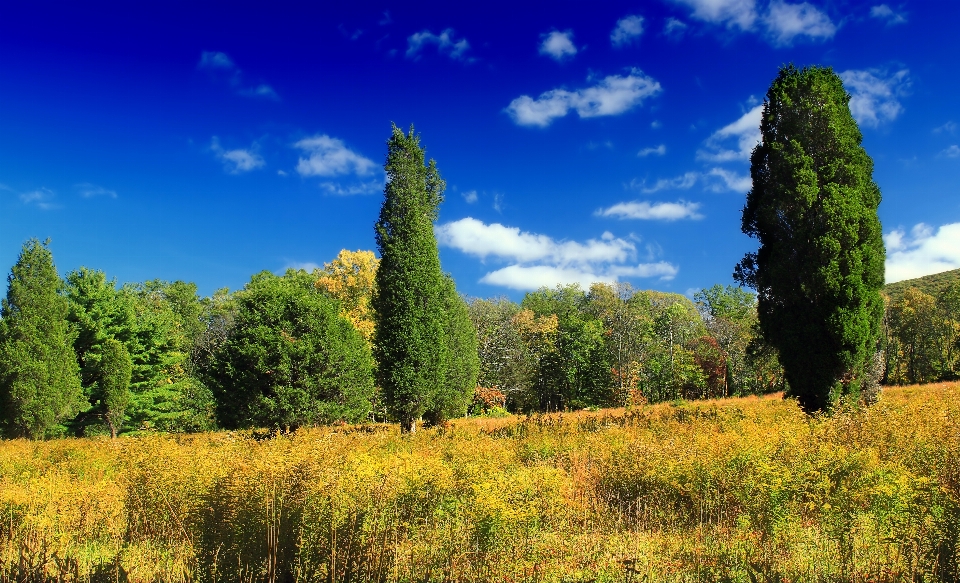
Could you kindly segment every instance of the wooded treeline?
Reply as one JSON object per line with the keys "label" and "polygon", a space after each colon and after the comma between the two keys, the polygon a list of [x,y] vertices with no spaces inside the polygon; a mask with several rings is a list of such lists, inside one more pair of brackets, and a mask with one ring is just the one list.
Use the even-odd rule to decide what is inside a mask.
{"label": "wooded treeline", "polygon": [[[283,277],[262,271],[239,291],[222,290],[201,298],[194,283],[158,281],[118,285],[101,271],[83,268],[58,277],[48,247],[30,240],[11,273],[0,326],[0,381],[3,387],[3,433],[8,436],[96,435],[148,430],[195,432],[217,428],[262,427],[286,428],[314,424],[391,419],[390,411],[374,381],[376,364],[370,351],[375,326],[371,305],[379,261],[371,251],[345,252],[314,273],[290,270]],[[463,317],[451,319],[445,334],[451,344],[444,383],[425,406],[424,417],[434,423],[465,414],[553,411],[765,393],[784,389],[785,380],[775,352],[757,336],[756,296],[738,287],[717,285],[697,292],[692,299],[679,294],[636,290],[626,283],[596,283],[587,290],[571,285],[527,293],[519,303],[503,298],[463,300],[448,277],[447,300]],[[913,287],[888,304],[885,321],[885,383],[900,384],[957,379],[960,353],[960,284],[959,280],[932,295]],[[477,391],[464,393],[462,384],[475,374]],[[24,379],[45,379],[33,393]],[[469,346],[475,333],[476,351],[456,347]]]}

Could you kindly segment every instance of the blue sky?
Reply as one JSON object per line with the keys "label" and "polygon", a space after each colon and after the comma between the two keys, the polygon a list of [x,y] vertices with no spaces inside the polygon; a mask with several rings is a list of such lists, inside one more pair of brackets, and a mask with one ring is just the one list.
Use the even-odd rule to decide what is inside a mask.
{"label": "blue sky", "polygon": [[195,281],[203,295],[223,286],[238,289],[257,271],[321,265],[343,249],[374,249],[373,228],[382,199],[383,163],[391,123],[415,128],[448,184],[437,227],[442,264],[467,295],[521,297],[525,290],[558,283],[623,280],[639,288],[685,293],[717,283],[732,283],[733,266],[756,242],[740,233],[740,213],[749,184],[749,152],[758,137],[759,105],[781,64],[832,66],[844,80],[883,194],[880,215],[888,248],[887,280],[892,281],[960,267],[960,68],[956,35],[960,6],[950,3],[809,2],[753,0],[665,0],[641,2],[557,2],[526,9],[517,2],[420,4],[414,3],[173,3],[154,4],[6,3],[0,10],[0,269],[9,270],[26,238],[49,239],[61,275],[82,265],[102,270],[122,283],[156,278]]}

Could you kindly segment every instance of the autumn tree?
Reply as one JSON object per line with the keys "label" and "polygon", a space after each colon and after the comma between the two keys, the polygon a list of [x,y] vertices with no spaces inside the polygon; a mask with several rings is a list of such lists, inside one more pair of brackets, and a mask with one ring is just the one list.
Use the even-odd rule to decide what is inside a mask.
{"label": "autumn tree", "polygon": [[385,166],[387,178],[380,215],[375,227],[376,240],[381,259],[376,275],[372,306],[374,310],[374,352],[377,362],[377,378],[389,410],[407,433],[415,431],[417,421],[431,405],[438,387],[443,386],[447,372],[446,316],[443,279],[433,224],[437,217],[445,186],[434,161],[425,162],[425,153],[412,127],[407,135],[393,125]]}
{"label": "autumn tree", "polygon": [[736,267],[735,280],[757,291],[759,324],[764,338],[777,349],[786,374],[790,393],[807,413],[825,409],[842,393],[857,394],[862,383],[870,384],[869,374],[878,346],[884,307],[879,293],[884,281],[884,251],[877,211],[881,192],[872,177],[873,162],[861,145],[862,135],[849,110],[850,97],[838,76],[829,68],[813,67],[798,69],[791,65],[782,68],[766,94],[761,121],[761,141],[751,155],[751,186],[742,215],[742,232],[759,239],[759,250],[747,254]]}
{"label": "autumn tree", "polygon": [[32,239],[25,243],[8,279],[7,295],[0,305],[0,421],[5,437],[45,438],[63,433],[63,423],[71,418],[80,410],[82,393],[78,364],[73,349],[74,333],[68,320],[69,302],[62,294],[62,282],[57,273],[48,244]]}
{"label": "autumn tree", "polygon": [[372,251],[350,251],[345,249],[340,251],[335,259],[325,264],[322,270],[315,272],[317,277],[315,285],[329,293],[340,302],[342,315],[348,319],[360,332],[367,341],[372,341],[374,328],[374,319],[370,303],[372,298],[379,261]]}

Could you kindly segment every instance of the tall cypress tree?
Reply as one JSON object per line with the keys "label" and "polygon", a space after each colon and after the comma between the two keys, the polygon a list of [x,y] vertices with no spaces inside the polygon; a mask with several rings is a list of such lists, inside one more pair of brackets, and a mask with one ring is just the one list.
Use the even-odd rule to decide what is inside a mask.
{"label": "tall cypress tree", "polygon": [[884,281],[884,250],[877,210],[882,195],[872,176],[873,162],[861,145],[862,135],[848,108],[850,97],[831,68],[810,67],[799,70],[792,65],[782,68],[767,93],[760,127],[762,140],[751,155],[752,187],[742,214],[742,232],[759,239],[759,251],[747,254],[735,269],[736,280],[758,291],[758,316],[763,337],[778,349],[791,394],[797,397],[804,411],[825,410],[840,393],[856,393],[867,380],[880,335],[884,307],[879,293]]}
{"label": "tall cypress tree", "polygon": [[446,370],[446,319],[444,305],[444,286],[436,240],[433,229],[445,186],[433,159],[425,164],[425,153],[412,127],[407,135],[393,125],[385,167],[387,178],[384,201],[375,227],[376,241],[381,257],[372,304],[375,315],[374,353],[378,364],[377,377],[389,411],[401,424],[404,431],[415,431],[417,421],[434,402],[437,390],[444,385]]}
{"label": "tall cypress tree", "polygon": [[63,433],[61,423],[76,414],[80,408],[82,394],[78,363],[73,349],[74,335],[68,320],[69,302],[61,293],[62,282],[57,273],[48,244],[32,239],[25,243],[8,279],[8,290],[0,311],[0,419],[4,436],[11,437],[44,438]]}

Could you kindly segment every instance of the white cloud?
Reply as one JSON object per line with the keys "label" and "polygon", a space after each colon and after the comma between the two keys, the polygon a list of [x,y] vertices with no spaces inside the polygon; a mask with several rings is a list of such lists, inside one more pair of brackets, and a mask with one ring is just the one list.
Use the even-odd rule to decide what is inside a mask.
{"label": "white cloud", "polygon": [[31,191],[20,193],[19,197],[22,203],[36,206],[42,210],[50,210],[59,208],[59,205],[54,202],[55,198],[55,193],[50,189],[42,187]]}
{"label": "white cloud", "polygon": [[667,19],[663,31],[665,36],[676,38],[682,37],[688,26],[687,24],[673,17]]}
{"label": "white cloud", "polygon": [[254,88],[241,89],[239,93],[244,96],[274,100],[279,100],[279,96],[272,87],[266,84],[261,84]]}
{"label": "white cloud", "polygon": [[632,181],[630,186],[637,189],[646,194],[654,193],[663,190],[669,190],[678,189],[685,190],[694,186],[699,178],[698,172],[688,172],[675,178],[663,179],[659,179],[651,186],[647,186],[645,181],[641,182]]}
{"label": "white cloud", "polygon": [[329,177],[353,174],[361,176],[370,174],[376,165],[373,161],[347,148],[342,140],[328,136],[323,133],[315,136],[299,140],[293,145],[304,152],[308,157],[299,159],[296,169],[301,176],[320,176]]}
{"label": "white cloud", "polygon": [[518,125],[546,127],[556,118],[565,117],[572,109],[582,118],[602,116],[619,115],[641,104],[644,99],[660,92],[662,88],[657,81],[645,75],[638,69],[633,69],[630,74],[623,76],[608,76],[592,87],[571,91],[563,89],[554,89],[543,93],[536,99],[524,95],[513,100],[505,110]]}
{"label": "white cloud", "polygon": [[726,170],[722,168],[712,168],[707,174],[707,176],[717,177],[721,180],[721,184],[715,184],[709,189],[720,192],[727,190],[743,193],[748,192],[752,187],[752,179],[749,174],[745,175],[740,175],[734,172]]}
{"label": "white cloud", "polygon": [[439,245],[456,249],[485,261],[490,260],[503,261],[511,264],[486,274],[480,282],[521,290],[533,290],[544,286],[551,287],[561,283],[580,283],[584,288],[597,281],[612,282],[621,277],[657,277],[670,280],[679,271],[671,263],[663,262],[633,264],[636,259],[636,247],[634,242],[616,237],[607,231],[598,239],[591,239],[583,243],[572,241],[558,241],[546,235],[524,232],[515,227],[508,227],[498,223],[490,224],[468,217],[460,220],[436,226],[435,230]]}
{"label": "white cloud", "polygon": [[847,91],[851,94],[850,109],[853,116],[860,124],[875,127],[882,123],[894,120],[903,110],[898,98],[906,94],[910,86],[909,70],[903,69],[891,74],[879,69],[869,70],[849,70],[839,73]]}
{"label": "white cloud", "polygon": [[776,0],[770,4],[767,14],[762,18],[775,45],[783,46],[788,45],[798,36],[807,36],[814,39],[824,39],[833,37],[836,31],[836,27],[827,15],[809,3],[791,4]]}
{"label": "white cloud", "polygon": [[947,224],[935,229],[928,225],[921,223],[914,226],[909,235],[902,229],[897,229],[883,236],[887,251],[886,266],[886,282],[891,283],[960,268],[960,223]]}
{"label": "white cloud", "polygon": [[648,147],[643,149],[638,152],[637,157],[646,157],[650,155],[656,155],[661,156],[665,155],[666,151],[666,147],[663,143],[655,147]]}
{"label": "white cloud", "polygon": [[565,31],[554,31],[541,35],[542,42],[539,48],[539,53],[550,57],[558,61],[573,57],[577,53],[577,49],[572,40],[574,33],[570,30]]}
{"label": "white cloud", "polygon": [[871,17],[886,21],[887,26],[907,23],[906,18],[901,14],[895,13],[890,7],[885,4],[875,6],[871,7],[870,12]]}
{"label": "white cloud", "polygon": [[318,186],[327,194],[335,196],[348,196],[374,194],[383,191],[385,185],[382,181],[373,180],[365,182],[358,182],[346,185],[330,182],[323,182]]}
{"label": "white cloud", "polygon": [[206,51],[202,51],[197,67],[203,69],[212,69],[233,70],[237,68],[233,61],[224,52]]}
{"label": "white cloud", "polygon": [[691,17],[714,24],[721,24],[731,28],[735,26],[743,30],[751,29],[757,17],[755,0],[673,0],[676,2],[687,6],[693,9]]}
{"label": "white cloud", "polygon": [[[705,142],[706,150],[701,150],[696,153],[698,159],[716,162],[723,162],[741,160],[745,161],[749,159],[753,149],[761,141],[760,124],[762,114],[763,104],[756,106],[744,114],[737,120],[715,132]],[[736,139],[736,149],[729,149],[724,146],[732,138]]]}
{"label": "white cloud", "polygon": [[943,151],[939,154],[944,157],[955,158],[960,157],[960,146],[956,145],[952,145]]}
{"label": "white cloud", "polygon": [[956,123],[952,121],[948,121],[943,125],[933,129],[933,133],[937,134],[945,132],[952,134],[956,131],[957,127]]}
{"label": "white cloud", "polygon": [[229,84],[238,94],[246,97],[279,100],[279,96],[273,88],[263,82],[253,87],[243,87],[243,72],[226,53],[211,51],[203,51],[196,68],[210,71],[211,76]]}
{"label": "white cloud", "polygon": [[253,149],[242,149],[226,150],[220,144],[218,137],[214,136],[211,141],[210,149],[223,164],[226,171],[232,174],[238,174],[254,170],[263,167],[265,163],[264,159]]}
{"label": "white cloud", "polygon": [[76,184],[75,186],[78,192],[82,197],[87,198],[99,197],[102,196],[110,198],[117,198],[117,192],[103,187],[88,183]]}
{"label": "white cloud", "polygon": [[616,26],[610,35],[611,44],[615,47],[621,47],[632,43],[639,39],[644,30],[643,22],[644,18],[639,15],[629,15],[618,20]]}
{"label": "white cloud", "polygon": [[456,41],[453,29],[448,28],[437,35],[427,30],[411,35],[408,39],[408,48],[405,55],[409,59],[418,60],[422,51],[429,46],[436,46],[438,52],[445,55],[454,60],[468,60],[464,54],[471,48],[468,42],[464,37]]}
{"label": "white cloud", "polygon": [[478,199],[478,194],[476,190],[466,191],[466,192],[462,193],[462,196],[467,203],[470,204],[476,203]]}
{"label": "white cloud", "polygon": [[698,211],[700,204],[681,200],[677,202],[661,202],[635,201],[618,203],[610,207],[596,211],[594,215],[624,219],[656,220],[671,221],[686,219],[698,220],[704,218]]}

